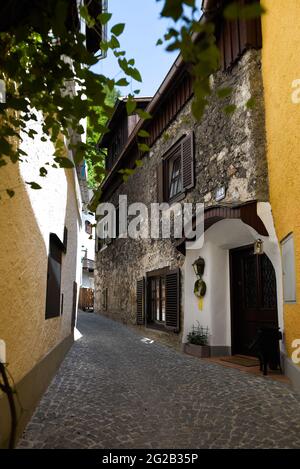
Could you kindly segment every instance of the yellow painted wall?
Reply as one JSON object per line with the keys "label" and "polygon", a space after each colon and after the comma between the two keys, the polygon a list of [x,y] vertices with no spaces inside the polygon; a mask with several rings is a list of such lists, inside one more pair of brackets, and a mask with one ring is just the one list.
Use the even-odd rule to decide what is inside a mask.
{"label": "yellow painted wall", "polygon": [[[79,281],[78,257],[79,241],[79,218],[80,214],[76,196],[75,178],[72,170],[55,169],[47,166],[49,173],[46,178],[39,178],[39,168],[52,159],[53,149],[51,142],[41,143],[41,127],[35,141],[24,139],[22,147],[29,155],[28,162],[17,164],[10,163],[0,169],[0,338],[5,340],[7,348],[7,360],[10,372],[17,383],[53,348],[59,344],[63,339],[71,334],[71,323],[73,299],[73,280]],[[47,275],[47,260],[49,245],[49,233],[54,231],[62,240],[65,224],[68,229],[68,242],[67,253],[62,256],[62,278],[61,291],[64,295],[64,309],[63,316],[45,320],[45,310]],[[42,186],[42,190],[32,190],[22,181],[36,181]],[[14,188],[15,196],[11,199],[5,192],[5,188]]]}
{"label": "yellow painted wall", "polygon": [[262,60],[263,79],[265,92],[267,146],[267,154],[269,170],[270,198],[278,239],[281,240],[292,231],[294,235],[296,263],[297,304],[284,304],[284,317],[286,344],[288,355],[291,356],[292,349],[291,344],[294,339],[300,339],[300,104],[292,103],[292,82],[296,79],[300,79],[300,0],[263,0],[263,4],[267,11],[262,20],[263,39]]}

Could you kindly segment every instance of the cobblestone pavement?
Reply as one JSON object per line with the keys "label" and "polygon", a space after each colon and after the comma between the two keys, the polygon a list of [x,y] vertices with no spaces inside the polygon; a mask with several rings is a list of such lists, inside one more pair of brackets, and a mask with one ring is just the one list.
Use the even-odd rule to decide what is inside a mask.
{"label": "cobblestone pavement", "polygon": [[78,329],[84,336],[74,344],[28,425],[19,444],[20,448],[263,448],[300,448],[300,396],[292,391],[287,385],[212,363],[202,362],[196,358],[184,355],[155,342],[151,344],[142,342],[142,337],[124,326],[106,318],[83,312],[79,317]]}

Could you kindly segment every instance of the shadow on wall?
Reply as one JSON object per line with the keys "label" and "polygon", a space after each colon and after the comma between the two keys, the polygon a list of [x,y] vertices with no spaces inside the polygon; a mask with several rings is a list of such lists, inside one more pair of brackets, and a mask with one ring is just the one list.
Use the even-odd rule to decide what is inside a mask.
{"label": "shadow on wall", "polygon": [[[49,233],[42,233],[36,218],[41,210],[47,210],[47,201],[51,204],[49,190],[40,190],[33,194],[34,204],[22,181],[19,165],[10,163],[1,169],[2,181],[0,188],[0,310],[0,337],[6,344],[8,369],[15,382],[20,403],[17,403],[18,421],[17,437],[21,433],[41,396],[45,390],[73,341],[71,333],[71,317],[73,302],[73,281],[75,280],[77,256],[73,254],[77,251],[78,218],[73,219],[77,206],[74,194],[74,182],[71,170],[66,175],[68,186],[65,214],[62,218],[69,227],[69,248],[62,262],[62,291],[66,292],[63,299],[67,307],[64,315],[45,321],[45,309],[47,278]],[[10,416],[6,396],[0,393],[0,448],[6,448],[10,430]],[[10,198],[5,190],[10,187],[15,189],[15,196]],[[52,219],[50,210],[48,226],[52,228]],[[38,196],[40,197],[39,210],[36,210]],[[64,197],[60,203],[65,204]]]}
{"label": "shadow on wall", "polygon": [[[44,312],[46,284],[47,252],[44,241],[34,215],[29,197],[21,178],[18,164],[9,164],[1,169],[2,181],[1,185],[0,216],[0,312],[1,316],[0,337],[6,342],[8,369],[17,384],[31,369],[39,359],[37,347],[39,327],[42,311]],[[1,396],[0,403],[0,448],[4,445],[9,427],[9,412],[5,396]],[[11,199],[4,190],[10,187],[15,188],[15,195]]]}

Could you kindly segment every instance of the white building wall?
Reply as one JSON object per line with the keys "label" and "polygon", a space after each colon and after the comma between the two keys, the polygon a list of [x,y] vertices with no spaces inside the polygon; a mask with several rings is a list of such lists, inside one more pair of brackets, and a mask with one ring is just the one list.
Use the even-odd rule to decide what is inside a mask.
{"label": "white building wall", "polygon": [[[277,285],[278,320],[280,329],[283,330],[282,287],[282,272],[280,250],[274,227],[270,203],[258,203],[257,212],[269,233],[268,237],[259,235],[253,228],[239,220],[223,220],[215,224],[204,233],[204,243],[202,249],[193,249],[193,244],[186,252],[185,262],[183,267],[185,283],[184,288],[184,323],[183,342],[187,342],[187,336],[193,325],[197,325],[197,320],[202,326],[210,328],[210,345],[222,352],[221,347],[225,347],[230,353],[231,341],[231,321],[230,288],[229,249],[253,244],[256,239],[261,238],[264,242],[264,251],[271,261],[275,269]],[[192,265],[199,256],[203,257],[205,261],[205,268],[203,279],[206,283],[207,289],[203,302],[203,310],[198,309],[198,300],[193,291],[196,278]],[[282,342],[280,347],[284,348]]]}

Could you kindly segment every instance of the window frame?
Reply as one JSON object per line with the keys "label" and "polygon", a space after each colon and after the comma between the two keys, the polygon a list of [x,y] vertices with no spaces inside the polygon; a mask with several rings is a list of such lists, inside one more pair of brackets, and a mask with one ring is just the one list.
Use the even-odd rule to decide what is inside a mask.
{"label": "window frame", "polygon": [[[165,330],[166,328],[166,276],[170,271],[170,267],[164,267],[166,268],[159,269],[146,273],[147,287],[147,293],[146,291],[147,299],[146,301],[147,305],[147,326],[151,328],[152,326],[161,328]],[[157,291],[157,281],[159,281],[159,294],[158,299],[156,295]],[[159,319],[157,319],[157,300],[159,305]],[[164,298],[162,295],[162,282],[164,282]],[[153,290],[152,285],[155,281],[155,290]],[[152,292],[155,291],[155,298],[152,297]],[[163,304],[164,306],[164,314],[163,311]],[[155,305],[155,308],[152,306]]]}
{"label": "window frame", "polygon": [[[62,261],[63,253],[65,253],[65,247],[64,245],[55,233],[49,233],[49,252],[48,257],[47,280],[46,288],[45,307],[45,320],[46,320],[62,316],[63,301],[62,284]],[[56,285],[53,285],[53,279],[55,280],[57,277],[58,281]]]}
{"label": "window frame", "polygon": [[[194,186],[195,182],[195,171],[194,167],[195,161],[194,136],[194,132],[190,130],[190,132],[183,134],[167,151],[163,156],[161,161],[162,165],[162,196],[163,202],[173,204],[182,200],[186,197],[187,192]],[[191,168],[192,172],[192,186],[185,187],[184,182],[184,173],[183,175],[184,167],[184,145],[187,140],[187,143],[190,138],[191,140],[191,156],[192,164]],[[174,196],[170,197],[171,189],[171,185],[172,179],[170,175],[171,173],[171,165],[173,165],[177,159],[180,159],[180,191],[175,194]]]}

